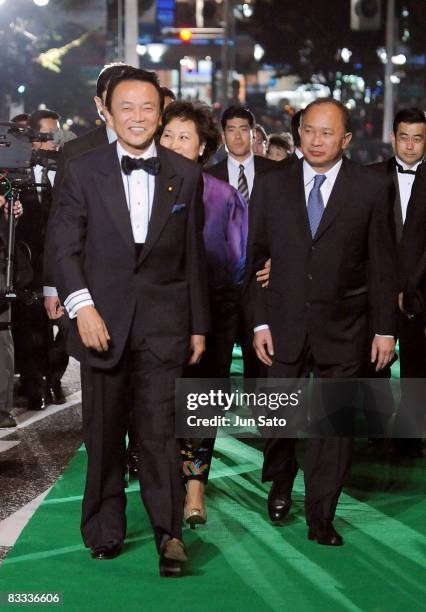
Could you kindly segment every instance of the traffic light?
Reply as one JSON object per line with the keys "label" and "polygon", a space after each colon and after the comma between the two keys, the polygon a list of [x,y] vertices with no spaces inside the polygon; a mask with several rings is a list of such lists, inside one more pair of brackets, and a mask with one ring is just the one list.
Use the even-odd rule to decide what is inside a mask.
{"label": "traffic light", "polygon": [[185,43],[189,43],[191,41],[192,37],[192,32],[190,29],[186,28],[182,28],[179,32],[179,37],[181,41]]}
{"label": "traffic light", "polygon": [[351,30],[358,31],[376,31],[380,29],[382,25],[381,6],[381,0],[351,0],[351,16],[350,24]]}

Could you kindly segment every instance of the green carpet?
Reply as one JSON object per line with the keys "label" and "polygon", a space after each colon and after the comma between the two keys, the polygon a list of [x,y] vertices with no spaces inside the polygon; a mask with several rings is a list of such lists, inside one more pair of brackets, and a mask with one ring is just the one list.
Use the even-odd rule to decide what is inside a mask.
{"label": "green carpet", "polygon": [[267,486],[260,484],[261,440],[245,441],[221,437],[217,442],[207,497],[208,523],[193,531],[185,530],[184,537],[191,557],[186,576],[179,580],[159,579],[157,557],[146,515],[141,505],[137,485],[133,482],[128,489],[128,537],[122,554],[111,562],[92,561],[80,538],[79,523],[86,457],[83,449],[77,452],[66,471],[24,530],[16,545],[0,568],[0,591],[62,592],[65,610],[193,611],[256,612],[272,610],[293,612],[330,611],[396,612],[424,610],[426,598],[425,577],[425,460],[405,465],[393,465],[366,449],[366,441],[359,441],[349,482],[340,500],[335,525],[345,538],[345,547],[333,549],[307,541],[303,509],[303,475],[300,471],[295,484],[294,504],[286,526],[279,528],[269,524],[266,514]]}

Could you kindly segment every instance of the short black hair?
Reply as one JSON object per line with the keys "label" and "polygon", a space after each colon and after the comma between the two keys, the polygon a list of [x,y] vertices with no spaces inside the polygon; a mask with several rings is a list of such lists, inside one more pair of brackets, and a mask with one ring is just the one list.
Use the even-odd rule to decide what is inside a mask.
{"label": "short black hair", "polygon": [[10,122],[15,123],[27,123],[29,118],[29,114],[27,113],[23,113],[16,115],[10,119]]}
{"label": "short black hair", "polygon": [[179,100],[169,104],[164,111],[160,131],[161,135],[165,128],[173,119],[178,118],[185,121],[193,121],[201,144],[205,144],[204,152],[199,158],[199,162],[203,164],[216,152],[221,142],[221,138],[220,133],[216,125],[211,111],[205,104]]}
{"label": "short black hair", "polygon": [[293,140],[295,147],[300,148],[301,144],[299,130],[300,125],[303,112],[303,110],[299,110],[292,116],[291,121],[291,132],[293,139]]}
{"label": "short black hair", "polygon": [[246,119],[248,122],[251,129],[253,129],[255,124],[255,117],[253,113],[248,109],[244,107],[236,105],[233,105],[224,110],[221,120],[221,125],[224,132],[225,130],[227,121],[236,118]]}
{"label": "short black hair", "polygon": [[174,102],[176,100],[176,96],[174,92],[170,89],[166,87],[161,87],[161,89],[163,93],[164,98],[166,97],[170,97]]}
{"label": "short black hair", "polygon": [[155,72],[147,71],[142,69],[130,68],[122,71],[119,75],[112,77],[109,83],[106,96],[105,105],[111,113],[111,104],[113,92],[120,83],[127,81],[139,81],[152,84],[156,89],[159,95],[160,101],[160,112],[162,112],[164,107],[164,95],[157,76]]}
{"label": "short black hair", "polygon": [[52,119],[58,121],[60,117],[58,113],[52,110],[46,109],[38,110],[32,112],[29,116],[28,121],[28,125],[33,131],[38,132],[40,129],[40,123],[42,119]]}
{"label": "short black hair", "polygon": [[109,82],[112,78],[117,76],[123,72],[123,70],[130,69],[133,67],[122,62],[114,62],[105,65],[100,72],[97,79],[96,86],[96,96],[102,99],[102,94],[107,90]]}
{"label": "short black hair", "polygon": [[268,139],[267,133],[266,132],[262,125],[258,124],[255,124],[254,129],[255,132],[260,132],[262,139],[263,142],[267,143]]}
{"label": "short black hair", "polygon": [[426,120],[425,113],[421,109],[414,107],[405,109],[401,109],[395,116],[393,123],[393,132],[396,137],[397,131],[399,126],[402,122],[410,124],[419,123],[425,124]]}
{"label": "short black hair", "polygon": [[348,108],[343,104],[339,101],[333,98],[318,98],[310,103],[304,110],[301,119],[301,124],[302,126],[303,118],[311,108],[328,104],[336,107],[340,112],[342,116],[343,126],[344,124],[345,133],[348,133],[352,131],[351,120],[350,114]]}
{"label": "short black hair", "polygon": [[285,150],[287,154],[291,154],[293,145],[292,140],[290,134],[271,134],[268,138],[268,152],[270,146],[275,146],[281,148]]}

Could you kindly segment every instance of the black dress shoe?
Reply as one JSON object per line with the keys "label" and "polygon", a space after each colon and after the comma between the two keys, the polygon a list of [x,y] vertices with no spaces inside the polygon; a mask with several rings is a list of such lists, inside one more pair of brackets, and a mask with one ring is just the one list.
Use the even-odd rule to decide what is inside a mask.
{"label": "black dress shoe", "polygon": [[122,544],[120,543],[114,546],[102,546],[95,548],[91,548],[91,558],[99,560],[109,560],[114,558],[118,556],[121,552]]}
{"label": "black dress shoe", "polygon": [[138,478],[139,474],[140,465],[139,454],[139,449],[138,445],[129,445],[127,452],[127,461],[129,477],[132,478]]}
{"label": "black dress shoe", "polygon": [[44,398],[40,396],[28,396],[27,401],[27,406],[28,410],[35,411],[37,411],[44,410],[46,406],[45,403]]}
{"label": "black dress shoe", "polygon": [[341,535],[336,531],[333,525],[332,521],[322,520],[314,524],[309,526],[308,535],[308,540],[316,540],[318,544],[330,546],[343,546],[343,539]]}
{"label": "black dress shoe", "polygon": [[276,525],[283,525],[284,518],[286,517],[290,509],[292,502],[291,494],[292,484],[290,485],[274,481],[270,490],[268,497],[268,512],[271,522]]}
{"label": "black dress shoe", "polygon": [[159,568],[160,576],[163,577],[181,577],[184,564],[188,559],[186,549],[184,543],[180,540],[176,538],[173,538],[166,541],[162,546],[160,550]]}
{"label": "black dress shoe", "polygon": [[46,404],[58,404],[56,405],[62,404],[66,402],[66,398],[60,382],[51,385],[47,385],[46,390],[44,395]]}

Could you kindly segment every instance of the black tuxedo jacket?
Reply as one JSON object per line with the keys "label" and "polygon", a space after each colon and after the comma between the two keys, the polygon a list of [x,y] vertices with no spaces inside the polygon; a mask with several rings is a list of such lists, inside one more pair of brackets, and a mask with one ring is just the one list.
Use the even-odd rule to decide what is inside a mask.
{"label": "black tuxedo jacket", "polygon": [[407,311],[414,314],[424,312],[426,303],[426,176],[426,163],[422,163],[418,170],[413,186],[402,239],[400,246],[399,260],[400,268],[400,285],[404,292],[404,305]]}
{"label": "black tuxedo jacket", "polygon": [[[390,187],[387,180],[379,177],[374,171],[344,159],[323,215],[316,236],[312,240],[308,219],[303,180],[303,160],[284,166],[281,172],[266,173],[260,176],[252,197],[252,214],[249,232],[249,300],[253,326],[269,324],[274,342],[275,358],[282,362],[294,362],[299,358],[307,337],[315,359],[320,363],[329,364],[364,360],[369,338],[369,324],[376,334],[395,335],[395,326],[397,281],[392,214],[388,193]],[[268,289],[261,288],[254,275],[268,257],[272,257],[272,267]]]}
{"label": "black tuxedo jacket", "polygon": [[[47,230],[47,235],[50,235],[52,220],[54,215],[59,205],[60,199],[60,193],[68,162],[77,157],[90,150],[95,149],[100,146],[108,144],[106,126],[102,125],[77,138],[65,143],[59,155],[53,190],[52,201]],[[47,240],[44,252],[44,270],[43,277],[44,285],[49,286],[54,286],[53,255],[48,247],[52,244],[52,240]]]}
{"label": "black tuxedo jacket", "polygon": [[[282,163],[271,160],[264,157],[255,155],[254,160],[255,177],[253,189],[256,183],[256,177],[263,172],[276,168]],[[227,163],[227,156],[225,159],[218,163],[210,167],[206,168],[206,172],[214,176],[219,179],[229,183],[229,177]]]}
{"label": "black tuxedo jacket", "polygon": [[67,164],[69,160],[77,157],[88,151],[96,148],[100,146],[108,144],[108,140],[106,126],[102,125],[75,139],[69,141],[64,144],[59,156],[55,178],[53,197],[53,209],[58,206],[60,189],[64,178]]}
{"label": "black tuxedo jacket", "polygon": [[[390,197],[393,205],[394,215],[395,234],[398,245],[403,237],[404,227],[399,189],[397,170],[396,161],[395,157],[392,157],[387,160],[378,163],[372,164],[369,167],[381,174],[383,176],[388,177],[394,187],[390,191]],[[408,205],[410,207],[410,201]]]}
{"label": "black tuxedo jacket", "polygon": [[62,300],[77,290],[89,288],[96,307],[106,324],[112,340],[108,351],[102,354],[86,350],[80,340],[74,320],[70,332],[70,352],[80,360],[87,357],[91,366],[110,369],[118,362],[123,352],[133,321],[153,352],[163,361],[183,364],[188,356],[190,334],[205,334],[208,330],[209,318],[204,249],[202,237],[203,212],[201,170],[198,165],[158,145],[157,149],[161,162],[161,171],[156,177],[153,207],[145,245],[138,259],[135,254],[135,246],[116,147],[115,143],[88,152],[69,162],[60,195],[60,205],[52,221],[52,230],[49,237],[55,262],[55,282]]}

